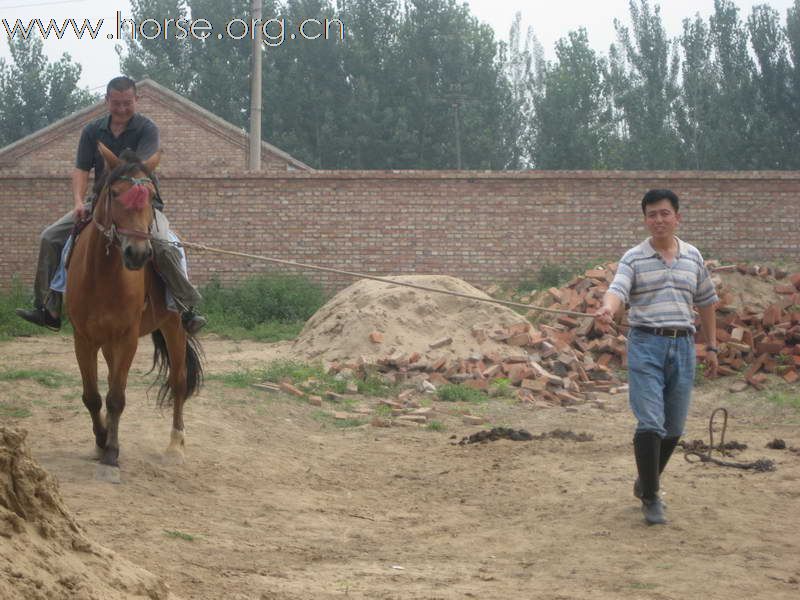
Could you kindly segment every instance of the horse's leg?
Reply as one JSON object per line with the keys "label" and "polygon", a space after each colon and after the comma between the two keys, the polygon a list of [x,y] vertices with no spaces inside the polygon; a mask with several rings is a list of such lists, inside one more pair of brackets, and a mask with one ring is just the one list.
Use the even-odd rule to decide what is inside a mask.
{"label": "horse's leg", "polygon": [[101,463],[114,467],[118,467],[119,445],[118,435],[120,418],[125,406],[125,395],[128,373],[136,352],[138,341],[138,327],[133,329],[133,334],[117,340],[114,344],[104,348],[104,354],[108,360],[109,374],[109,389],[106,398],[107,420],[107,440]]}
{"label": "horse's leg", "polygon": [[165,452],[165,461],[174,464],[182,464],[184,459],[185,435],[183,417],[183,408],[187,394],[187,378],[186,355],[187,338],[178,316],[169,319],[169,323],[160,328],[165,340],[170,362],[170,368],[168,378],[168,383],[171,390],[173,403],[173,424],[170,437],[170,442]]}
{"label": "horse's leg", "polygon": [[98,389],[98,371],[97,358],[98,348],[85,338],[75,333],[74,338],[74,346],[82,378],[83,390],[82,399],[92,418],[93,431],[98,451],[101,452],[105,449],[107,432],[105,423],[101,413],[102,405],[102,398]]}

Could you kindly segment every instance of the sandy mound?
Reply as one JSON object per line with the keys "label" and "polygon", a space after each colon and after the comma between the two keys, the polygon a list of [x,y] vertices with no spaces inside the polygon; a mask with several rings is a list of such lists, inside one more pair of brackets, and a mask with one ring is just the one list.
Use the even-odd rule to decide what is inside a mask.
{"label": "sandy mound", "polygon": [[[494,329],[527,323],[525,318],[507,307],[365,279],[357,282],[337,294],[310,319],[292,346],[293,352],[303,359],[338,361],[355,360],[363,356],[370,362],[397,352],[409,353],[418,352],[429,359],[441,357],[467,357],[475,353],[496,353],[503,356],[519,353],[519,349],[490,339],[480,332],[489,333]],[[448,276],[420,275],[388,277],[396,281],[488,298],[486,294],[462,280]],[[429,346],[446,338],[452,338],[452,342],[434,350]],[[376,344],[369,339],[372,332],[382,333],[383,341]]]}
{"label": "sandy mound", "polygon": [[713,274],[718,295],[724,300],[726,305],[738,311],[747,306],[763,310],[775,302],[779,297],[775,291],[775,285],[780,282],[772,277],[767,278],[755,276],[734,271],[720,271]]}
{"label": "sandy mound", "polygon": [[55,480],[32,460],[24,443],[26,431],[0,427],[0,573],[0,598],[35,600],[105,600],[111,598],[123,600],[146,598],[152,600],[175,600],[163,581],[87,538],[61,500]]}

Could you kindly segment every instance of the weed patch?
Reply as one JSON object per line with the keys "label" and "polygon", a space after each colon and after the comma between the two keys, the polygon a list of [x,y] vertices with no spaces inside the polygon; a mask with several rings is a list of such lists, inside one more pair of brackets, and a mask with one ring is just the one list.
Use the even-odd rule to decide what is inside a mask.
{"label": "weed patch", "polygon": [[319,309],[325,301],[325,294],[320,286],[301,276],[279,275],[259,275],[234,286],[225,287],[218,281],[213,281],[200,290],[203,297],[202,308],[209,321],[206,330],[233,339],[251,339],[268,342],[291,339],[297,336],[305,321]]}
{"label": "weed patch", "polygon": [[439,387],[436,392],[438,399],[442,401],[453,402],[483,402],[488,400],[487,395],[480,391],[466,386],[455,384],[446,384]]}
{"label": "weed patch", "polygon": [[164,530],[164,534],[169,537],[181,539],[187,541],[195,541],[196,537],[190,534],[185,533],[180,531],[170,530]]}
{"label": "weed patch", "polygon": [[791,391],[772,391],[766,395],[767,400],[780,406],[790,407],[797,410],[800,410],[800,393]]}
{"label": "weed patch", "polygon": [[8,404],[4,402],[0,402],[0,417],[11,418],[25,418],[30,417],[32,413],[29,409],[22,407]]}
{"label": "weed patch", "polygon": [[45,387],[52,388],[56,388],[71,384],[76,383],[71,377],[63,373],[56,371],[32,370],[26,370],[12,370],[0,371],[0,381],[11,381],[27,379],[34,381]]}

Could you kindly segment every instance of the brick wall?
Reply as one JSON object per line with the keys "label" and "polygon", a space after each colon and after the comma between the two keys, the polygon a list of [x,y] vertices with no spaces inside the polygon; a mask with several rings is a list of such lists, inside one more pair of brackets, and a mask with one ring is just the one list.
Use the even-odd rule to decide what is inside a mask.
{"label": "brick wall", "polygon": [[[476,284],[515,284],[547,263],[583,262],[595,258],[616,259],[624,250],[645,237],[639,204],[643,192],[650,187],[669,187],[681,195],[683,219],[680,236],[699,247],[707,257],[727,260],[797,260],[800,255],[800,172],[707,173],[703,172],[415,172],[323,171],[256,175],[245,173],[213,176],[188,168],[195,175],[164,174],[162,185],[170,221],[186,240],[237,251],[371,274],[436,273],[452,275]],[[31,282],[39,230],[70,207],[69,183],[66,177],[16,178],[0,173],[1,233],[0,244],[0,281],[5,288],[14,274],[26,283]],[[214,277],[229,283],[257,272],[287,270],[264,262],[196,252],[189,254],[192,279],[201,284]],[[334,290],[353,281],[349,277],[307,271],[307,275]]]}

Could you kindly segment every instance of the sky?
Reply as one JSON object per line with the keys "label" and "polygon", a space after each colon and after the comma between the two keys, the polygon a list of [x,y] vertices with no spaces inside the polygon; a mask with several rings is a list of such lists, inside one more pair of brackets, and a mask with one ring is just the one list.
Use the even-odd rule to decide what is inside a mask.
{"label": "sky", "polygon": [[[465,0],[475,17],[495,28],[497,39],[507,39],[508,31],[516,13],[521,12],[524,28],[531,27],[544,48],[546,59],[553,59],[555,41],[581,26],[587,29],[590,43],[597,51],[606,54],[610,44],[615,41],[614,18],[629,24],[628,0],[484,0]],[[45,52],[53,61],[67,51],[83,68],[80,84],[95,91],[102,91],[108,80],[119,74],[119,61],[113,46],[119,41],[104,39],[116,30],[117,10],[124,18],[130,16],[129,0],[0,0],[0,19],[5,19],[12,23],[19,18],[25,23],[37,18],[47,21],[54,19],[59,23],[66,19],[88,20],[95,25],[100,18],[104,20],[102,32],[98,39],[77,39],[71,30],[60,40],[53,38],[45,41]],[[651,0],[651,5],[660,3],[662,19],[669,37],[680,35],[682,20],[698,13],[706,19],[713,11],[714,0],[663,0],[659,3]],[[734,0],[746,18],[754,4],[766,3],[779,11],[784,21],[786,9],[794,4],[795,0]],[[6,29],[0,22],[0,56],[7,59],[9,55]]]}

